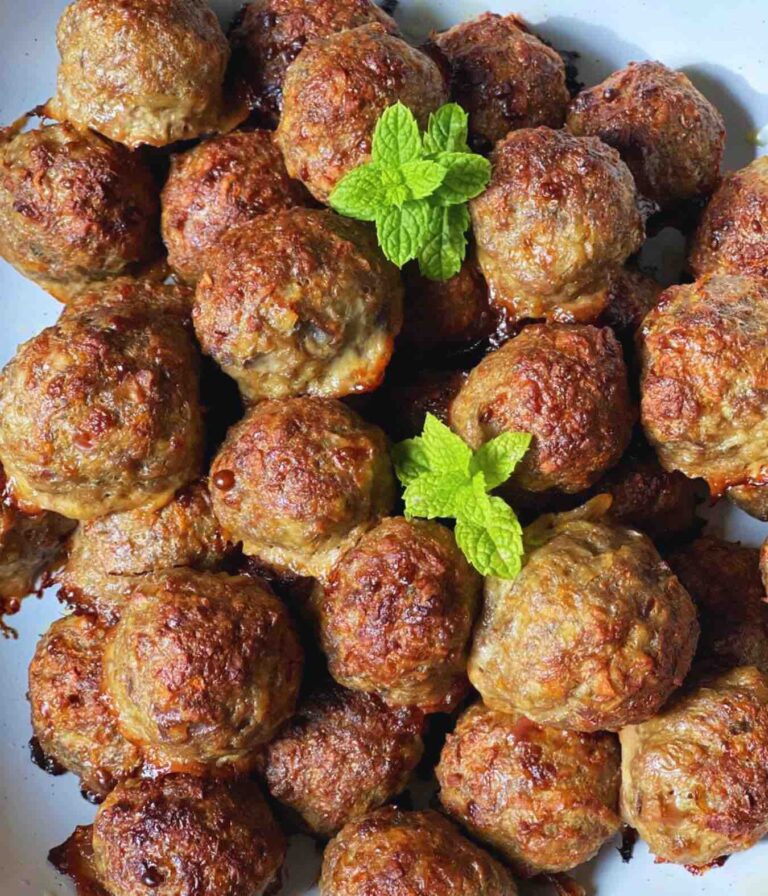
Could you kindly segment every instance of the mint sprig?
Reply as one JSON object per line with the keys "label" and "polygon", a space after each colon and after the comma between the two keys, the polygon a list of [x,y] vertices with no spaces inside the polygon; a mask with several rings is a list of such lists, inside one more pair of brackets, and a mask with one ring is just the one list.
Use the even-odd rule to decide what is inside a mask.
{"label": "mint sprig", "polygon": [[522,528],[513,510],[502,498],[488,494],[508,479],[530,446],[531,434],[519,432],[507,432],[489,441],[475,451],[432,414],[427,414],[422,436],[400,442],[393,447],[393,459],[397,476],[404,487],[405,517],[452,518],[456,520],[455,535],[457,543],[471,564],[483,575],[512,579],[520,572],[524,550]]}
{"label": "mint sprig", "polygon": [[376,224],[377,239],[386,257],[399,267],[417,258],[423,276],[435,280],[447,280],[458,273],[465,258],[470,220],[466,203],[484,191],[490,178],[490,163],[482,156],[472,153],[468,145],[468,115],[455,103],[445,105],[431,115],[426,132],[422,135],[413,113],[400,102],[386,109],[378,120],[373,136],[371,161],[349,172],[331,192],[330,204],[339,214]]}

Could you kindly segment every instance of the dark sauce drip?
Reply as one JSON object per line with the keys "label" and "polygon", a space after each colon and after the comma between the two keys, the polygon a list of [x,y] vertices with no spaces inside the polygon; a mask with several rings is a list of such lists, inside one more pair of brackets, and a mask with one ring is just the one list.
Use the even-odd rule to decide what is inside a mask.
{"label": "dark sauce drip", "polygon": [[145,865],[143,871],[141,880],[144,885],[150,888],[158,887],[165,880],[163,873],[156,866],[150,865]]}
{"label": "dark sauce drip", "polygon": [[229,491],[235,486],[235,478],[234,473],[230,470],[220,470],[213,477],[213,483],[216,489],[223,491]]}
{"label": "dark sauce drip", "polygon": [[624,863],[630,862],[633,857],[634,847],[638,839],[638,835],[636,831],[628,825],[622,826],[622,844],[617,849]]}
{"label": "dark sauce drip", "polygon": [[37,738],[33,737],[29,742],[30,757],[33,763],[46,773],[55,776],[60,776],[66,773],[67,769],[51,757],[44,752]]}

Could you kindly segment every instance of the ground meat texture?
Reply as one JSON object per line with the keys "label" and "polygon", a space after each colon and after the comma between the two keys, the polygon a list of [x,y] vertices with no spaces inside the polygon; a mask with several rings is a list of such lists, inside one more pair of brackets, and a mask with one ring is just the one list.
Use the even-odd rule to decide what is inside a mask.
{"label": "ground meat texture", "polygon": [[731,487],[726,492],[726,496],[731,502],[751,516],[762,521],[768,521],[768,482],[763,482],[756,484],[748,484]]}
{"label": "ground meat texture", "polygon": [[326,849],[320,882],[320,896],[421,896],[426,893],[436,896],[516,896],[517,890],[509,872],[488,854],[465,838],[441,815],[433,811],[407,812],[387,807],[379,810],[358,821],[348,824]]}
{"label": "ground meat texture", "polygon": [[629,442],[634,417],[621,348],[611,330],[582,325],[540,324],[525,327],[520,334],[486,357],[474,369],[450,406],[450,426],[475,449],[505,431],[527,432],[533,436],[532,445],[511,480],[514,485],[536,492],[555,487],[570,493],[586,489],[619,460]]}
{"label": "ground meat texture", "polygon": [[762,156],[744,168],[726,176],[704,211],[692,240],[688,264],[696,277],[716,273],[768,277],[768,156]]}
{"label": "ground meat texture", "polygon": [[287,70],[283,88],[284,106],[277,134],[289,174],[303,182],[318,200],[326,203],[334,186],[349,171],[369,161],[374,128],[382,113],[398,100],[411,109],[422,127],[426,126],[429,115],[447,101],[448,95],[444,79],[438,67],[428,56],[391,34],[382,25],[366,25],[312,41]]}
{"label": "ground meat texture", "polygon": [[720,496],[727,487],[768,484],[768,310],[768,283],[754,278],[712,275],[690,284],[668,288],[657,307],[647,316],[638,337],[642,364],[641,409],[643,426],[665,469],[680,469],[686,476],[705,478],[714,496]]}
{"label": "ground meat texture", "polygon": [[542,520],[527,532],[531,553],[516,580],[487,579],[484,609],[475,632],[468,670],[470,679],[490,708],[505,712],[517,711],[538,722],[575,731],[616,730],[652,716],[687,675],[698,637],[697,613],[690,597],[644,535],[602,520],[598,515],[603,503],[598,499],[579,510]]}
{"label": "ground meat texture", "polygon": [[282,88],[287,69],[308,41],[327,37],[338,32],[369,24],[379,24],[392,33],[397,33],[397,24],[371,0],[257,0],[244,5],[230,31],[233,59],[239,78],[243,81],[250,104],[264,121],[277,124],[283,105]]}
{"label": "ground meat texture", "polygon": [[624,267],[613,275],[608,285],[607,304],[597,322],[603,326],[610,326],[621,340],[631,339],[639,328],[645,316],[658,302],[663,290],[662,286],[654,279],[640,271],[630,267]]}
{"label": "ground meat texture", "polygon": [[488,189],[470,203],[480,266],[490,288],[492,301],[506,309],[514,320],[545,317],[569,321],[592,322],[608,302],[607,288],[611,277],[643,243],[644,229],[632,175],[616,151],[594,138],[577,138],[565,132],[543,128],[515,130],[497,145],[492,156],[492,174]]}
{"label": "ground meat texture", "polygon": [[542,126],[560,128],[564,121],[569,95],[566,85],[565,66],[558,53],[540,41],[516,15],[501,16],[491,13],[486,13],[432,37],[434,44],[447,61],[451,76],[452,98],[469,113],[470,136],[473,146],[479,151],[487,150],[514,129]]}
{"label": "ground meat texture", "polygon": [[618,150],[632,172],[641,194],[661,206],[709,193],[717,186],[725,141],[725,126],[721,115],[682,72],[672,70],[658,62],[631,63],[598,85],[583,91],[571,102],[566,125],[576,135],[597,137]]}
{"label": "ground meat texture", "polygon": [[120,277],[106,284],[92,287],[80,293],[69,302],[62,311],[61,319],[75,318],[85,311],[108,307],[117,311],[121,309],[145,313],[151,317],[162,314],[169,314],[176,319],[176,323],[191,331],[191,319],[194,289],[186,285],[171,281],[161,282],[145,278]]}
{"label": "ground meat texture", "polygon": [[[216,17],[205,0],[75,0],[65,10],[57,27],[57,44],[60,56],[56,94],[45,109],[52,118],[69,121],[80,128],[89,127],[131,148],[144,144],[161,147],[179,140],[194,138],[223,126],[222,85],[229,58],[229,46]],[[244,117],[245,109],[233,119]]]}
{"label": "ground meat texture", "polygon": [[702,869],[724,856],[751,847],[768,832],[768,678],[754,667],[739,667],[714,678],[689,686],[656,716],[641,724],[626,727],[620,734],[622,749],[622,815],[634,827],[659,859]]}
{"label": "ground meat texture", "polygon": [[194,325],[202,347],[236,381],[247,401],[307,394],[330,398],[374,390],[381,382],[402,322],[402,286],[398,270],[384,258],[369,225],[342,217],[329,210],[293,209],[255,221],[234,231],[210,254],[195,297]]}
{"label": "ground meat texture", "polygon": [[120,729],[130,740],[144,747],[149,765],[161,770],[225,775],[252,768],[258,746],[268,741],[294,710],[301,677],[302,652],[286,609],[265,587],[249,577],[179,570],[149,576],[135,591],[111,635],[105,653],[105,685],[117,713]]}
{"label": "ground meat texture", "polygon": [[377,427],[368,424],[341,403],[331,400],[304,398],[285,401],[265,401],[255,406],[238,426],[233,427],[211,467],[213,508],[225,532],[234,541],[242,541],[244,552],[267,563],[301,575],[325,576],[341,551],[391,510],[395,499],[395,484],[385,436]]}
{"label": "ground meat texture", "polygon": [[159,207],[156,184],[148,167],[139,156],[91,131],[80,131],[65,122],[22,132],[15,126],[0,132],[0,256],[63,302],[89,286],[123,274],[140,273],[158,259],[161,249],[158,231]]}
{"label": "ground meat texture", "polygon": [[423,716],[418,710],[407,708],[390,709],[376,696],[330,686],[311,695],[299,708],[296,714],[265,750],[263,774],[269,793],[300,816],[303,826],[316,835],[330,838],[347,823],[361,817],[386,802],[404,789],[423,752],[421,735]]}
{"label": "ground meat texture", "polygon": [[198,779],[183,775],[171,775],[152,780],[132,780],[120,785],[99,809],[93,826],[92,843],[94,862],[99,878],[111,896],[216,896],[262,896],[279,885],[286,849],[285,839],[256,786],[245,780],[234,784]]}
{"label": "ground meat texture", "polygon": [[198,397],[198,359],[190,338],[176,315],[131,302],[96,301],[66,313],[55,324],[21,346],[0,377],[0,454],[13,494],[29,508],[52,510],[70,518],[84,520],[140,506],[161,507],[178,489],[197,475],[202,451],[203,433]]}
{"label": "ground meat texture", "polygon": [[466,666],[470,637],[480,598],[480,580],[457,547],[451,531],[434,522],[388,518],[366,534],[336,564],[325,587],[319,585],[313,596],[313,609],[332,676],[345,687],[377,694],[391,705],[406,706],[417,705],[429,712],[450,709],[467,693]]}
{"label": "ground meat texture", "polygon": [[162,232],[169,256],[169,263],[177,275],[189,282],[196,282],[205,269],[205,256],[230,231],[267,213],[310,203],[311,199],[301,184],[289,178],[271,131],[256,130],[247,132],[240,131],[207,140],[187,152],[173,156],[170,173],[162,194]]}
{"label": "ground meat texture", "polygon": [[105,639],[108,629],[102,622],[85,615],[72,615],[56,620],[39,641],[29,669],[28,697],[31,708],[33,733],[44,756],[79,776],[84,791],[96,798],[103,797],[121,780],[135,774],[141,766],[141,751],[121,735],[117,727],[115,718],[102,686],[102,664]]}
{"label": "ground meat texture", "polygon": [[577,733],[539,726],[517,713],[499,713],[477,703],[462,715],[453,734],[448,736],[436,772],[440,788],[440,800],[447,813],[473,836],[496,850],[523,876],[564,871],[589,860],[619,829],[618,803],[620,779],[620,747],[614,735]]}
{"label": "ground meat texture", "polygon": [[768,605],[760,573],[758,549],[743,546],[711,537],[703,537],[670,553],[666,560],[696,603],[701,629],[697,659],[726,668],[742,665],[753,665],[768,675]]}
{"label": "ground meat texture", "polygon": [[233,551],[233,546],[224,537],[214,515],[207,482],[201,480],[179,491],[170,502],[160,509],[138,509],[109,515],[81,524],[72,539],[66,564],[58,578],[61,587],[60,598],[84,611],[97,614],[110,621],[116,620],[144,575],[178,567],[187,567],[199,570],[220,570]]}

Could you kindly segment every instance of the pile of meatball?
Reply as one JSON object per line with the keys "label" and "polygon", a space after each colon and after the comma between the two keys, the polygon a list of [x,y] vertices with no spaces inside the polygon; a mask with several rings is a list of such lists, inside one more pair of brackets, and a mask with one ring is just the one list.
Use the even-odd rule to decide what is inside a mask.
{"label": "pile of meatball", "polygon": [[[413,47],[373,0],[252,0],[225,34],[204,0],[74,0],[60,19],[58,84],[50,102],[0,131],[0,255],[64,304],[59,320],[20,347],[0,375],[0,611],[13,614],[24,596],[53,581],[69,610],[41,638],[28,674],[35,756],[49,771],[74,773],[97,808],[94,821],[50,853],[88,896],[262,896],[279,888],[288,834],[306,832],[324,843],[321,896],[515,896],[517,879],[563,873],[591,858],[626,825],[637,830],[657,858],[701,872],[768,834],[768,607],[758,551],[701,534],[698,504],[727,499],[757,518],[768,519],[768,158],[721,177],[722,116],[682,72],[640,61],[581,91],[566,79],[564,60],[518,17],[483,14]],[[335,214],[326,203],[339,178],[369,159],[376,119],[399,100],[421,121],[452,98],[468,112],[471,146],[492,160],[491,184],[471,205],[472,249],[458,276],[434,283],[386,261],[370,226]],[[531,433],[532,448],[501,492],[527,524],[525,565],[516,580],[481,579],[457,547],[450,523],[405,518],[390,458],[390,442],[419,433],[429,411],[475,448],[508,430]],[[688,227],[688,273],[665,291],[637,263],[644,240],[669,223]],[[402,794],[417,776],[438,786],[423,810]]]}

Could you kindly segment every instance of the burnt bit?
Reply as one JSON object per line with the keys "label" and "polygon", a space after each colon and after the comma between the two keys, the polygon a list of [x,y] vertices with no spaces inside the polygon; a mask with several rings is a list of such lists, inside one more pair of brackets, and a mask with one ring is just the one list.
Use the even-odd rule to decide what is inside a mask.
{"label": "burnt bit", "polygon": [[95,868],[92,846],[92,826],[87,826],[78,826],[73,833],[64,843],[51,849],[48,854],[48,861],[59,873],[70,878],[74,884],[77,896],[110,896],[100,883]]}
{"label": "burnt bit", "polygon": [[587,892],[585,888],[570,876],[564,873],[558,873],[554,874],[542,874],[540,879],[551,885],[558,896],[587,896]]}
{"label": "burnt bit", "polygon": [[46,773],[53,776],[60,776],[67,773],[67,769],[54,759],[46,754],[42,748],[37,738],[33,737],[29,742],[30,757],[33,763]]}
{"label": "burnt bit", "polygon": [[629,863],[633,857],[634,848],[638,838],[637,831],[628,825],[624,825],[621,830],[622,838],[621,846],[617,849],[624,863]]}
{"label": "burnt bit", "polygon": [[695,876],[700,876],[713,869],[721,867],[725,864],[729,857],[730,856],[722,856],[704,865],[694,865],[688,864],[684,866],[689,873]]}

